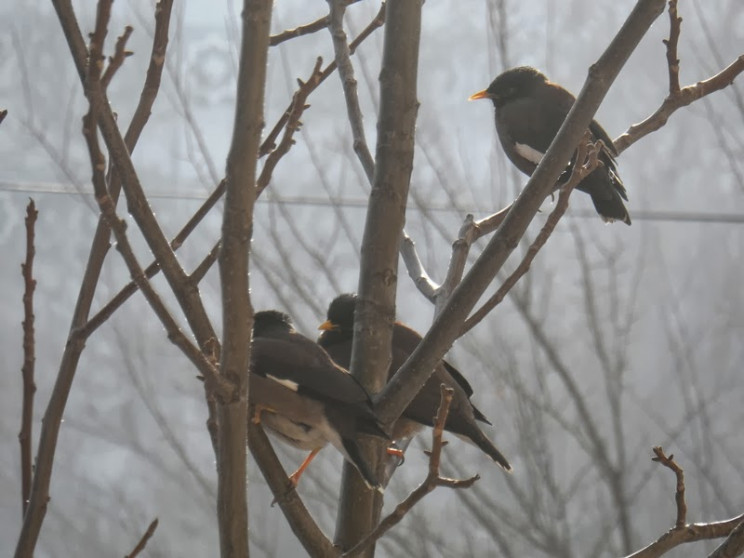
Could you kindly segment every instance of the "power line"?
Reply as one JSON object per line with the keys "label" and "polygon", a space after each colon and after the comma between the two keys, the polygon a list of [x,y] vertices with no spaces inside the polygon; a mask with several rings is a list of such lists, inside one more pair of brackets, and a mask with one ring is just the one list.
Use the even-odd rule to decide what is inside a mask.
{"label": "power line", "polygon": [[[704,224],[723,224],[740,225],[744,224],[744,213],[699,212],[645,210],[633,210],[631,214],[634,221],[664,222],[682,222]],[[305,196],[278,196],[274,194],[270,197],[263,197],[258,200],[259,204],[281,203],[287,205],[305,207],[343,207],[365,209],[369,202],[363,198],[336,198]],[[0,182],[0,191],[31,194],[35,193],[84,197],[93,197],[92,192],[80,192],[58,183],[21,183]],[[416,211],[451,212],[455,209],[478,214],[486,214],[495,212],[502,208],[487,208],[465,205],[456,209],[450,204],[433,204],[412,205],[407,209]],[[148,193],[148,197],[153,199],[202,200],[207,199],[208,193],[163,191]],[[572,211],[572,216],[583,218],[597,218],[594,211],[577,209]]]}

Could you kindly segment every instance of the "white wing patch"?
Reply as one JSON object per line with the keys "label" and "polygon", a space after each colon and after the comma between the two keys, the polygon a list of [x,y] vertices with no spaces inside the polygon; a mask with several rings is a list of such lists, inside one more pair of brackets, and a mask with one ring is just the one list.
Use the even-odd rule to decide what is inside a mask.
{"label": "white wing patch", "polygon": [[269,374],[267,374],[266,377],[270,379],[297,393],[299,387],[298,383],[292,381],[287,379],[282,379]]}
{"label": "white wing patch", "polygon": [[528,145],[515,142],[515,150],[518,155],[536,165],[540,162],[544,155],[545,154],[535,149]]}

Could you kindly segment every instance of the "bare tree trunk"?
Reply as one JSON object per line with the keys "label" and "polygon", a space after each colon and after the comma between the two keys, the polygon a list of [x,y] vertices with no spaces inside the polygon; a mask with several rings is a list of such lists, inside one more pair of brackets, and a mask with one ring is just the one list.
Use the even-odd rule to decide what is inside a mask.
{"label": "bare tree trunk", "polygon": [[[390,363],[392,328],[395,315],[395,299],[398,271],[398,250],[405,219],[405,211],[411,173],[413,166],[415,124],[418,105],[416,87],[422,1],[392,0],[387,5],[383,59],[380,80],[380,111],[376,152],[376,164],[363,241],[357,307],[356,331],[365,335],[356,335],[352,354],[351,371],[370,392],[379,392],[385,384]],[[345,464],[336,531],[335,542],[344,549],[352,547],[374,528],[378,521],[382,505],[382,494],[369,491],[353,468]],[[369,441],[363,445],[364,457],[377,466],[384,443]],[[374,556],[374,545],[362,555]]]}
{"label": "bare tree trunk", "polygon": [[232,384],[233,390],[227,397],[217,397],[218,443],[218,513],[221,556],[225,558],[249,556],[248,541],[247,480],[246,463],[248,387],[252,314],[249,292],[248,262],[253,223],[253,211],[256,195],[256,167],[263,121],[264,92],[272,0],[245,0],[242,14],[243,26],[233,138],[227,161],[225,203],[219,264],[222,292],[223,334],[220,374]]}

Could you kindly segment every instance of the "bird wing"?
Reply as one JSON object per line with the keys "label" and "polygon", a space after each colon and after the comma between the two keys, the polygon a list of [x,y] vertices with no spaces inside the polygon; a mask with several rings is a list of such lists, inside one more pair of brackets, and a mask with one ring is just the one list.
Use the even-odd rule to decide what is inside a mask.
{"label": "bird wing", "polygon": [[[401,355],[396,359],[395,352],[393,356],[393,368],[391,375],[403,364],[410,354],[417,346],[422,338],[416,331],[397,321],[394,326],[393,339],[394,345],[401,347]],[[457,385],[461,387],[468,397],[472,396],[473,390],[471,386],[459,370],[445,360],[441,360],[441,364]],[[395,366],[397,359],[401,361]]]}
{"label": "bird wing", "polygon": [[364,403],[370,404],[369,396],[360,383],[344,369],[336,365],[322,348],[310,340],[298,334],[290,334],[285,337],[279,338],[260,337],[254,339],[252,353],[252,372],[261,376],[272,379],[297,393],[320,399],[352,404]]}

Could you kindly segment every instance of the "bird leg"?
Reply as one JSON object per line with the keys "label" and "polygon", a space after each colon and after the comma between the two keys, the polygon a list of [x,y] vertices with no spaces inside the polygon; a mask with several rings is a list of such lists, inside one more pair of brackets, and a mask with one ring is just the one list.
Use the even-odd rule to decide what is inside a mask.
{"label": "bird leg", "polygon": [[295,488],[298,486],[300,478],[303,473],[318,453],[322,448],[313,449],[297,470],[289,476],[289,480]]}
{"label": "bird leg", "polygon": [[272,413],[276,413],[275,410],[265,405],[255,404],[251,420],[253,424],[261,424],[261,413],[264,411]]}
{"label": "bird leg", "polygon": [[387,455],[394,456],[398,458],[402,461],[404,461],[405,456],[404,451],[398,448],[393,447],[389,447],[386,449]]}

